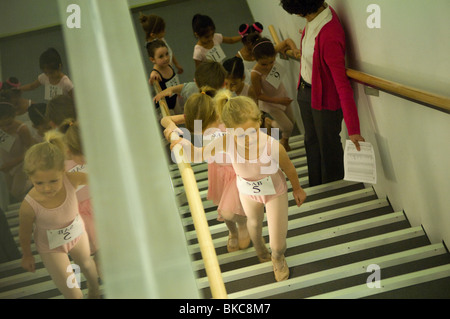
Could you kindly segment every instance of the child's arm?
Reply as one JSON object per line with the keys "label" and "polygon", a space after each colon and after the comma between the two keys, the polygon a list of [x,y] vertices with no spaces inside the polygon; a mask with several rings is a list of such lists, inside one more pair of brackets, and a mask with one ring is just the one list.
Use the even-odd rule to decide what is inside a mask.
{"label": "child's arm", "polygon": [[292,39],[289,38],[285,40],[276,45],[275,48],[276,51],[286,55],[286,51],[290,49],[295,58],[299,58],[301,57],[301,53],[299,49],[297,47],[295,43]]}
{"label": "child's arm", "polygon": [[170,137],[171,133],[177,129],[178,129],[177,125],[185,123],[185,119],[184,115],[176,115],[172,116],[166,116],[162,118],[160,122],[163,127],[165,128],[164,133],[165,138],[169,141],[170,141]]}
{"label": "child's arm", "polygon": [[261,81],[262,79],[260,74],[256,72],[252,72],[251,75],[251,79],[252,85],[256,98],[259,100],[271,103],[284,105],[287,106],[293,101],[288,97],[284,97],[276,98],[265,95],[262,91]]}
{"label": "child's arm", "polygon": [[204,147],[196,147],[188,140],[184,138],[181,138],[171,143],[170,148],[173,152],[173,148],[179,143],[183,149],[184,153],[190,162],[199,163],[207,160],[211,157],[214,157],[216,153],[226,150],[226,141],[227,137],[232,138],[225,135],[221,138],[217,138],[210,143]]}
{"label": "child's arm", "polygon": [[33,230],[33,225],[35,218],[35,214],[33,209],[25,199],[21,205],[19,212],[19,238],[20,244],[22,251],[22,255],[21,266],[26,270],[30,272],[35,272],[35,260],[32,254],[31,249],[31,238]]}
{"label": "child's arm", "polygon": [[177,69],[179,71],[176,73],[181,74],[185,71],[184,70],[183,67],[180,65],[178,61],[174,55],[172,55],[172,59],[173,63]]}
{"label": "child's arm", "polygon": [[223,38],[222,42],[228,44],[233,44],[237,43],[241,41],[242,37],[240,36],[227,37],[223,36]]}
{"label": "child's arm", "polygon": [[79,186],[82,185],[87,185],[88,183],[88,176],[86,173],[80,172],[65,172],[66,175],[71,183],[75,189]]}
{"label": "child's arm", "polygon": [[159,82],[162,81],[160,74],[158,72],[154,70],[153,69],[149,77],[149,84],[152,85],[154,81],[155,81]]}
{"label": "child's arm", "polygon": [[169,87],[157,94],[155,96],[153,99],[155,103],[159,102],[162,98],[169,96],[169,97],[174,94],[175,94],[179,95],[181,92],[184,86],[184,84],[180,84],[175,86]]}
{"label": "child's arm", "polygon": [[42,84],[38,81],[40,80],[35,80],[34,82],[24,85],[20,87],[19,86],[19,90],[24,91],[28,91],[33,90],[39,87]]}
{"label": "child's arm", "polygon": [[301,206],[303,202],[304,202],[306,198],[306,194],[300,185],[297,173],[295,167],[291,161],[284,147],[279,143],[274,141],[273,146],[276,147],[275,145],[279,144],[279,165],[281,169],[286,175],[291,183],[293,191],[293,195],[296,202],[297,206]]}

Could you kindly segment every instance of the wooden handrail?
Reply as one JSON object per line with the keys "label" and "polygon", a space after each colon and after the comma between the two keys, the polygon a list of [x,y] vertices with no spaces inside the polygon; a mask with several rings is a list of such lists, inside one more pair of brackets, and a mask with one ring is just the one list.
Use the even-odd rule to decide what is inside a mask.
{"label": "wooden handrail", "polygon": [[[407,86],[391,81],[377,77],[352,69],[347,68],[346,73],[348,77],[362,84],[370,86],[403,98],[414,101],[447,113],[450,113],[450,97],[442,96]],[[276,45],[281,42],[272,24],[268,28]],[[292,59],[299,60],[293,56],[291,50],[289,50],[285,53]]]}
{"label": "wooden handrail", "polygon": [[[214,245],[212,239],[205,213],[201,198],[196,181],[194,173],[189,162],[184,156],[182,146],[179,144],[174,147],[173,151],[181,176],[194,225],[196,231],[201,253],[205,267],[206,272],[210,285],[212,297],[216,299],[227,299],[227,294],[223,280]],[[163,116],[171,116],[165,98],[159,101],[160,108]],[[158,82],[154,81],[153,87],[157,93],[161,92],[161,88]],[[175,140],[179,139],[179,135],[174,132],[170,136],[171,140]]]}

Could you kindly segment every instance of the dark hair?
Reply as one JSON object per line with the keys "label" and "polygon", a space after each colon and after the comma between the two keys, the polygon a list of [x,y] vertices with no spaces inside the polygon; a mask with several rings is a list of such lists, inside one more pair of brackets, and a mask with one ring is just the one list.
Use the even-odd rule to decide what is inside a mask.
{"label": "dark hair", "polygon": [[46,103],[37,103],[29,106],[28,110],[28,114],[31,121],[35,126],[41,125],[46,123],[48,120],[45,116],[47,105]]}
{"label": "dark hair", "polygon": [[14,118],[16,114],[16,111],[14,107],[11,103],[0,101],[0,119],[9,118]]}
{"label": "dark hair", "polygon": [[148,41],[146,45],[148,56],[154,58],[155,53],[156,49],[163,47],[167,47],[166,43],[163,40],[157,39],[154,40],[149,42]]}
{"label": "dark hair", "polygon": [[269,39],[264,37],[265,38],[258,38],[254,44],[252,53],[256,60],[267,57],[272,57],[276,55],[276,52],[273,44]]}
{"label": "dark hair", "polygon": [[21,85],[20,84],[19,80],[15,77],[10,77],[5,81],[0,83],[2,84],[0,88],[1,89],[0,93],[2,97],[9,101],[14,97],[20,97],[21,95],[21,91],[17,88]]}
{"label": "dark hair", "polygon": [[75,119],[77,118],[76,107],[73,99],[66,95],[57,95],[48,102],[47,105],[45,116],[48,120],[53,122],[54,124],[58,126],[67,118],[71,118]]}
{"label": "dark hair", "polygon": [[62,65],[62,61],[60,56],[56,49],[52,48],[50,48],[41,54],[39,61],[40,67],[41,69],[48,68],[52,70],[58,70],[61,65]]}
{"label": "dark hair", "polygon": [[162,18],[158,16],[153,14],[147,15],[140,13],[140,15],[139,19],[144,31],[146,34],[146,39],[150,38],[152,33],[154,34],[158,34],[164,31],[165,29],[165,22]]}
{"label": "dark hair", "polygon": [[227,76],[229,78],[238,79],[242,79],[244,76],[244,67],[243,60],[239,57],[233,57],[229,59],[228,59],[223,62],[223,66],[228,73]]}
{"label": "dark hair", "polygon": [[324,2],[324,0],[280,0],[280,3],[284,10],[291,14],[297,14],[301,16],[305,16],[309,14],[317,12]]}
{"label": "dark hair", "polygon": [[207,15],[195,14],[192,20],[192,28],[194,33],[195,33],[200,37],[205,35],[212,30],[214,33],[215,29],[215,25],[212,19],[208,16]]}
{"label": "dark hair", "polygon": [[263,30],[263,26],[261,23],[257,22],[256,21],[253,25],[243,24],[242,23],[239,27],[239,34],[240,34],[242,38],[242,42],[245,44],[248,40],[247,39],[249,35],[255,35],[253,34],[260,35]]}

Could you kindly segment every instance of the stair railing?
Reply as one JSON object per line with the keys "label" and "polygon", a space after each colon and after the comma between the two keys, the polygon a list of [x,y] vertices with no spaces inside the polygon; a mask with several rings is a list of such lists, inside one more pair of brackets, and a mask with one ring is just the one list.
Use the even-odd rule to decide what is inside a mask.
{"label": "stair railing", "polygon": [[[205,213],[200,194],[197,185],[194,173],[189,162],[183,153],[180,143],[173,148],[173,153],[181,175],[183,184],[190,210],[197,236],[203,261],[205,265],[206,272],[210,285],[212,297],[216,299],[227,299],[227,294],[223,280],[222,274],[220,268]],[[165,98],[159,101],[162,116],[171,116]],[[161,92],[161,87],[156,80],[153,84],[156,93]],[[179,135],[173,131],[170,137],[171,141],[179,139]]]}
{"label": "stair railing", "polygon": [[[347,68],[346,73],[348,77],[362,84],[379,89],[394,95],[410,100],[414,101],[438,110],[450,114],[450,97],[442,96],[407,86],[391,81],[377,77],[355,70]],[[276,44],[281,43],[273,25],[269,25],[268,29],[271,34],[273,40]],[[287,50],[286,55],[292,59],[299,60],[298,58],[294,57],[291,50]]]}

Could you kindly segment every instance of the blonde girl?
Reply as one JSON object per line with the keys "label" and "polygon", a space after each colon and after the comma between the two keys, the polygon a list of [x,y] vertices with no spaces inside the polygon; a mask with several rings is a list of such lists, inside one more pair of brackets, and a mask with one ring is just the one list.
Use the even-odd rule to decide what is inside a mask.
{"label": "blonde girl", "polygon": [[[245,213],[240,202],[239,195],[236,185],[236,176],[232,167],[224,156],[218,154],[218,161],[208,161],[208,193],[207,198],[218,206],[218,221],[224,221],[228,228],[229,232],[229,236],[227,244],[227,251],[231,252],[247,248],[250,243],[250,238],[247,230]],[[206,144],[222,136],[226,129],[221,122],[214,106],[212,97],[216,94],[216,90],[209,87],[201,87],[201,93],[196,93],[189,97],[185,105],[184,111],[184,115],[179,115],[164,117],[160,122],[166,128],[164,134],[168,140],[172,132],[178,130],[177,125],[184,124],[191,133],[203,134],[203,143]],[[201,121],[201,131],[195,132],[195,121]]]}
{"label": "blonde girl", "polygon": [[40,255],[45,267],[56,285],[65,298],[80,299],[83,295],[78,285],[71,280],[73,273],[71,263],[68,256],[69,252],[75,264],[82,271],[87,280],[89,291],[88,298],[99,298],[98,276],[94,262],[90,257],[89,243],[83,221],[78,212],[78,204],[75,192],[77,187],[88,183],[86,174],[78,172],[66,172],[64,167],[65,155],[65,147],[60,134],[56,131],[48,131],[45,137],[46,141],[35,145],[27,151],[24,161],[24,170],[29,177],[33,185],[22,204],[19,211],[19,239],[23,254],[21,265],[26,271],[35,272],[35,261],[31,249],[31,237],[33,232],[37,251]]}
{"label": "blonde girl", "polygon": [[[202,149],[194,148],[191,143],[181,139],[171,144],[172,149],[176,143],[181,142],[186,151],[191,152],[192,157],[198,156],[201,151],[201,157],[214,156],[222,151],[226,151],[230,158],[237,177],[237,184],[241,201],[247,218],[247,227],[257,255],[260,262],[272,261],[276,281],[286,280],[289,276],[289,269],[285,259],[286,241],[288,221],[288,198],[285,174],[291,182],[295,203],[299,206],[306,200],[306,194],[300,185],[296,171],[283,146],[274,139],[260,131],[261,112],[255,102],[250,98],[242,96],[232,97],[231,92],[223,90],[215,96],[217,110],[221,115],[221,119],[228,129],[228,135],[214,141]],[[271,253],[266,248],[262,234],[262,226],[264,218],[264,207],[266,209]]]}

